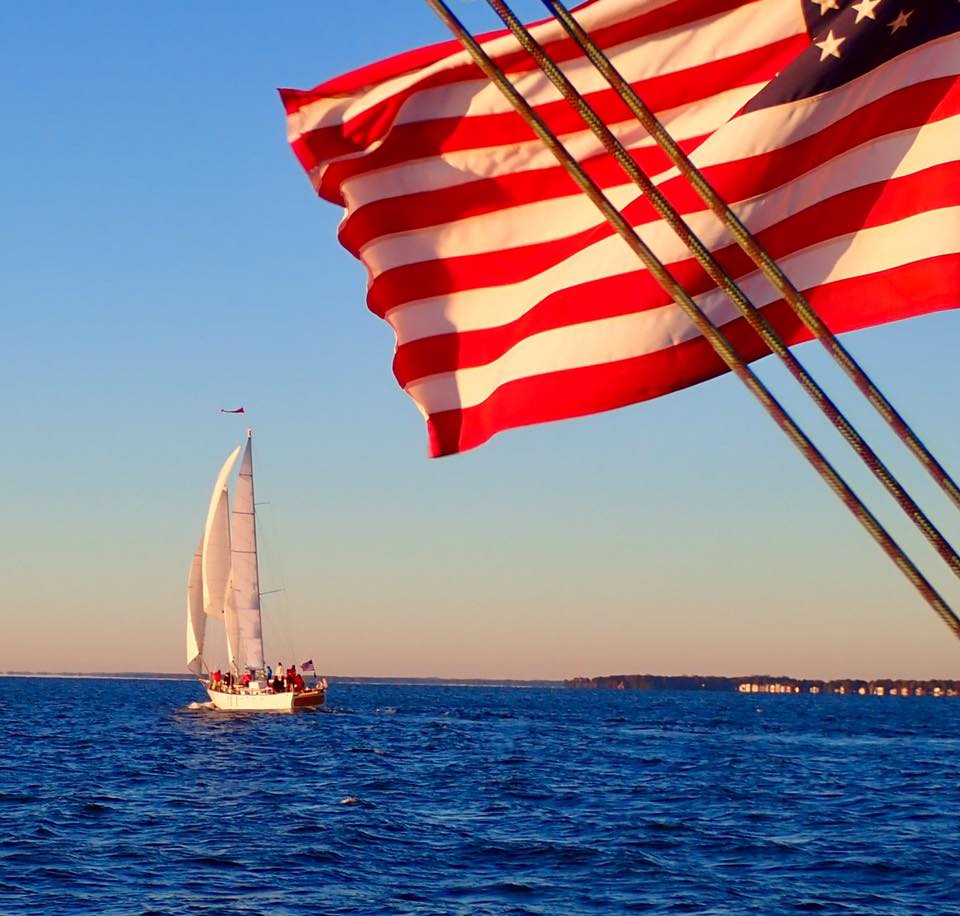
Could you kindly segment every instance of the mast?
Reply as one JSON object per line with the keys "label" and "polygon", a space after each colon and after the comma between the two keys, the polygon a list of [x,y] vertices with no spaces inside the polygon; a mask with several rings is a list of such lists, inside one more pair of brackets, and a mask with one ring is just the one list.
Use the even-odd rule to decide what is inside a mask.
{"label": "mast", "polygon": [[237,666],[258,670],[264,668],[255,510],[252,456],[252,429],[248,429],[246,446],[240,464],[230,525],[231,539],[232,590],[230,603],[235,616],[239,647]]}

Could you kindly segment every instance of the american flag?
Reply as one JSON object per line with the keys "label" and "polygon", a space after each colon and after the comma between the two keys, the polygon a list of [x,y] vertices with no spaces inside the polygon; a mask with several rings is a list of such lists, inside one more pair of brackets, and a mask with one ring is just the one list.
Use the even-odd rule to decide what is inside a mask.
{"label": "american flag", "polygon": [[306,672],[315,672],[315,667],[311,658],[300,665],[301,671]]}
{"label": "american flag", "polygon": [[[396,56],[304,91],[282,90],[291,145],[320,196],[345,208],[339,241],[368,267],[368,307],[390,324],[396,333],[395,376],[426,418],[433,456],[471,449],[507,428],[622,407],[702,381],[725,371],[715,354],[456,42]],[[576,16],[834,331],[839,332],[960,305],[960,6],[957,0],[673,0],[592,0]],[[748,359],[768,351],[508,33],[484,35],[483,46],[688,290]],[[807,332],[629,113],[553,20],[534,26],[532,32],[788,342],[806,340]]]}

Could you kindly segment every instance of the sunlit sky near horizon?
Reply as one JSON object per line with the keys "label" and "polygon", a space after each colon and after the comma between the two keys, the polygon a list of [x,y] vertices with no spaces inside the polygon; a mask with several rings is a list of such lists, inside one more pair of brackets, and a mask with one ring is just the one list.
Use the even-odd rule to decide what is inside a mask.
{"label": "sunlit sky near horizon", "polygon": [[[612,673],[786,674],[803,677],[960,677],[960,645],[732,377],[617,412],[505,433],[471,454],[429,461],[422,419],[391,375],[392,334],[364,305],[365,272],[335,241],[339,211],[316,198],[287,145],[277,86],[307,87],[375,59],[449,37],[424,3],[289,3],[38,4],[0,9],[0,116],[4,125],[0,179],[0,377],[3,393],[0,670],[182,671],[185,580],[217,468],[253,423],[265,590],[264,623],[270,661],[315,659],[321,671],[336,675],[551,678]],[[960,474],[958,313],[949,312],[849,335],[846,342],[951,471]],[[776,366],[766,360],[758,366],[954,604],[960,606],[958,584],[787,385]],[[813,346],[797,352],[830,386],[955,543],[960,542],[960,520]],[[493,14],[481,2],[455,2],[455,9],[478,31],[494,28]],[[539,2],[514,4],[527,19],[541,16]],[[223,417],[217,410],[243,404],[247,417]]]}

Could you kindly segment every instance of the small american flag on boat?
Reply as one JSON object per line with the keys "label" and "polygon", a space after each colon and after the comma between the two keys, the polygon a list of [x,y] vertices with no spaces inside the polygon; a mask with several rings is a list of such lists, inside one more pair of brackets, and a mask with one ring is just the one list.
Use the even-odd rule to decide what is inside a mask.
{"label": "small american flag on boat", "polygon": [[305,672],[314,672],[314,674],[316,670],[314,664],[312,660],[308,660],[301,664],[301,670]]}

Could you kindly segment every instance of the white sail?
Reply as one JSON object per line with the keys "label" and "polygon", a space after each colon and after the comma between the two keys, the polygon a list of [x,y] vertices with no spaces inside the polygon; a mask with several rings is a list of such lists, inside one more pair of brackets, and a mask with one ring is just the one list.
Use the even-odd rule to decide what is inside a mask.
{"label": "white sail", "polygon": [[246,665],[239,629],[235,601],[236,593],[233,584],[233,576],[231,572],[226,587],[223,608],[223,616],[226,638],[229,666],[234,673],[240,675]]}
{"label": "white sail", "polygon": [[201,674],[203,666],[203,653],[206,619],[203,603],[203,593],[201,563],[203,541],[202,537],[193,558],[188,579],[187,602],[186,654],[188,670],[197,675]]}
{"label": "white sail", "polygon": [[209,505],[203,536],[201,562],[203,605],[206,614],[222,616],[225,592],[230,571],[230,538],[227,481],[240,451],[238,446],[227,458],[218,474]]}
{"label": "white sail", "polygon": [[233,602],[240,647],[244,665],[254,669],[264,669],[256,531],[252,459],[252,432],[248,429],[248,439],[239,470],[231,519],[231,546]]}

